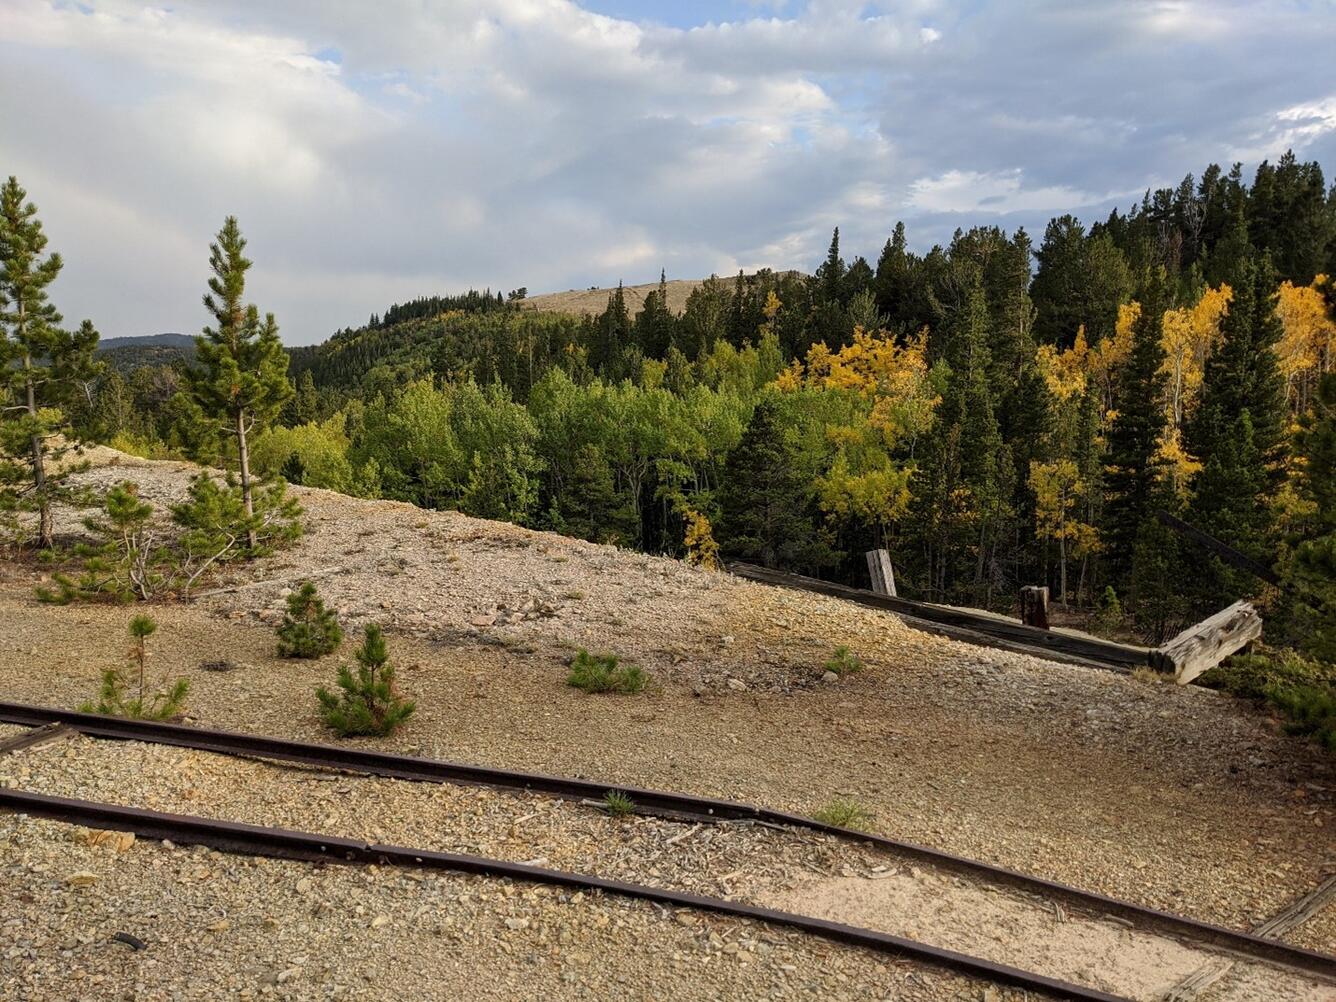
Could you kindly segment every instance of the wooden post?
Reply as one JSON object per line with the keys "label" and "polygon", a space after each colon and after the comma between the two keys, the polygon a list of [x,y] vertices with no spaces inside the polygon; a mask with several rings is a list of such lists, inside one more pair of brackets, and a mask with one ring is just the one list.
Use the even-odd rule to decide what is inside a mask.
{"label": "wooden post", "polygon": [[893,597],[897,596],[893,570],[888,551],[882,548],[867,551],[865,555],[867,561],[871,582],[871,590],[875,593]]}
{"label": "wooden post", "polygon": [[1023,586],[1020,591],[1019,601],[1022,622],[1026,625],[1046,630],[1050,628],[1048,616],[1049,588],[1045,586]]}
{"label": "wooden post", "polygon": [[1152,665],[1162,671],[1172,671],[1178,684],[1184,686],[1262,634],[1262,621],[1255,607],[1249,602],[1239,601],[1198,624],[1187,629],[1151,653]]}

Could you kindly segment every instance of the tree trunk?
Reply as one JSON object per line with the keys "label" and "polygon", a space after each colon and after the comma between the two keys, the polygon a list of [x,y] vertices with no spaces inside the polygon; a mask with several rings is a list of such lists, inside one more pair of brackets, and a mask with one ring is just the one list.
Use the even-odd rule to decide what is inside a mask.
{"label": "tree trunk", "polygon": [[[46,549],[53,547],[53,520],[45,470],[43,441],[39,432],[34,432],[31,441],[31,461],[34,479],[34,491],[39,505],[39,536],[41,548]],[[34,382],[31,374],[32,366],[30,353],[25,352],[23,362],[26,378],[26,404],[29,415],[36,422],[38,411]],[[20,306],[19,323],[21,329],[24,323],[24,311]]]}
{"label": "tree trunk", "polygon": [[[248,520],[253,519],[254,512],[249,462],[249,454],[245,421],[245,410],[238,410],[236,431],[238,436],[240,476],[240,480],[245,511]],[[256,549],[258,542],[256,530],[252,524],[248,529],[248,545],[251,550]]]}
{"label": "tree trunk", "polygon": [[1065,548],[1065,537],[1059,539],[1060,559],[1060,601],[1064,609],[1068,607],[1067,584],[1067,566]]}

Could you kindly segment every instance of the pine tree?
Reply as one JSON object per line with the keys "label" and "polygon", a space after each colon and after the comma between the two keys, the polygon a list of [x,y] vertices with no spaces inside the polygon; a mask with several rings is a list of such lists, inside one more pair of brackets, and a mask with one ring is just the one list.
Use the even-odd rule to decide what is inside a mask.
{"label": "pine tree", "polygon": [[[1234,297],[1221,324],[1221,343],[1207,360],[1199,405],[1187,429],[1188,449],[1203,466],[1193,481],[1189,520],[1199,528],[1267,564],[1272,560],[1274,519],[1269,499],[1284,479],[1287,410],[1275,347],[1284,333],[1275,310],[1274,273],[1265,259],[1245,262],[1233,279]],[[1195,578],[1205,609],[1233,600],[1255,588],[1251,578],[1211,557],[1205,573]]]}
{"label": "pine tree", "polygon": [[[287,376],[289,357],[282,347],[273,315],[267,313],[262,323],[256,306],[243,304],[245,274],[252,264],[243,254],[246,244],[234,217],[228,216],[211,247],[209,291],[203,298],[204,305],[215,318],[216,327],[206,327],[197,340],[196,366],[189,371],[188,384],[195,399],[209,416],[216,419],[227,434],[236,436],[240,484],[246,516],[253,519],[255,512],[249,445],[250,433],[275,419],[293,392]],[[247,538],[252,549],[258,545],[253,528]]]}
{"label": "pine tree", "polygon": [[720,493],[722,534],[727,540],[726,548],[737,555],[772,568],[814,569],[831,563],[834,556],[820,534],[815,520],[812,501],[812,485],[803,473],[795,448],[787,439],[783,420],[775,401],[762,396],[738,445],[730,452]]}
{"label": "pine tree", "polygon": [[1131,353],[1117,376],[1114,400],[1115,415],[1107,436],[1105,536],[1116,578],[1121,582],[1129,571],[1133,549],[1143,524],[1152,518],[1161,464],[1157,455],[1166,420],[1162,401],[1166,378],[1162,370],[1165,355],[1162,340],[1167,275],[1159,268],[1149,278],[1140,298],[1141,308],[1133,328]]}
{"label": "pine tree", "polygon": [[343,640],[343,633],[334,611],[326,608],[313,582],[307,581],[287,597],[287,608],[283,621],[277,629],[279,656],[295,658],[317,658],[335,651]]}
{"label": "pine tree", "polygon": [[36,210],[13,175],[0,190],[0,511],[37,511],[39,543],[46,549],[53,545],[53,502],[68,495],[62,484],[73,470],[72,465],[60,470],[57,462],[78,445],[68,419],[68,407],[78,389],[95,378],[100,367],[92,358],[99,336],[88,320],[74,333],[60,328],[62,318],[48,298],[47,289],[63,267],[58,253],[42,257],[48,243]]}
{"label": "pine tree", "polygon": [[341,736],[388,736],[413,714],[416,708],[415,702],[401,698],[396,686],[394,668],[388,662],[388,651],[381,628],[376,624],[366,624],[363,645],[355,652],[359,666],[356,674],[346,665],[340,668],[337,681],[341,692],[336,694],[323,687],[317,690],[321,719]]}
{"label": "pine tree", "polygon": [[1320,384],[1311,415],[1306,420],[1298,438],[1299,451],[1304,461],[1299,482],[1300,493],[1313,505],[1313,513],[1295,546],[1286,576],[1296,598],[1291,631],[1304,651],[1327,662],[1336,663],[1336,373],[1328,373]]}

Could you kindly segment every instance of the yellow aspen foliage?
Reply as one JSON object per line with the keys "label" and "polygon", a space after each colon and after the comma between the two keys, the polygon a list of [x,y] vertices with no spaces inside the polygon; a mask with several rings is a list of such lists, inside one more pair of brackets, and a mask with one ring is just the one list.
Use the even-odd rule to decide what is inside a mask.
{"label": "yellow aspen foliage", "polygon": [[822,342],[809,349],[805,368],[795,362],[776,382],[777,388],[791,390],[806,387],[852,391],[872,401],[870,423],[881,430],[890,445],[903,436],[920,434],[930,426],[933,410],[941,399],[932,383],[926,359],[927,329],[901,343],[888,331],[869,332],[856,326],[851,344],[834,353]]}
{"label": "yellow aspen foliage", "polygon": [[1315,389],[1323,374],[1332,371],[1336,362],[1336,325],[1327,310],[1322,289],[1332,280],[1327,275],[1318,275],[1310,285],[1297,287],[1287,280],[1278,289],[1277,311],[1285,331],[1277,348],[1281,372],[1286,381],[1287,397],[1293,414],[1298,415],[1306,411]]}
{"label": "yellow aspen foliage", "polygon": [[1157,454],[1162,463],[1161,476],[1168,481],[1177,495],[1185,498],[1193,476],[1202,469],[1202,464],[1188,453],[1183,443],[1181,426],[1168,425],[1161,436]]}
{"label": "yellow aspen foliage", "polygon": [[701,567],[708,570],[717,570],[721,567],[718,544],[714,538],[710,521],[704,513],[689,508],[685,511],[686,529],[684,541],[687,562],[691,565]]}
{"label": "yellow aspen foliage", "polygon": [[1217,289],[1207,288],[1194,306],[1167,310],[1163,317],[1163,344],[1166,354],[1163,370],[1168,377],[1168,396],[1166,411],[1170,426],[1175,429],[1180,428],[1199,396],[1207,359],[1221,339],[1220,325],[1233,295],[1232,289],[1224,283]]}
{"label": "yellow aspen foliage", "polygon": [[1036,352],[1036,360],[1041,374],[1050,393],[1060,401],[1066,401],[1083,394],[1086,390],[1090,363],[1090,353],[1083,324],[1078,330],[1074,345],[1065,352],[1052,345],[1041,345]]}
{"label": "yellow aspen foliage", "polygon": [[834,351],[822,342],[810,348],[804,365],[794,361],[772,384],[781,391],[817,390],[845,395],[852,403],[842,423],[826,424],[825,435],[836,451],[830,469],[817,481],[818,501],[828,515],[885,525],[903,517],[908,508],[911,471],[892,458],[892,449],[928,429],[940,397],[926,359],[927,329],[901,342],[887,330],[869,331],[856,326],[851,344]]}
{"label": "yellow aspen foliage", "polygon": [[1067,562],[1069,558],[1081,559],[1099,550],[1100,542],[1097,529],[1072,516],[1086,489],[1076,463],[1069,459],[1061,459],[1050,463],[1031,461],[1028,482],[1036,500],[1035,529],[1037,538],[1053,540],[1058,543],[1060,567],[1060,599],[1065,602],[1067,595]]}

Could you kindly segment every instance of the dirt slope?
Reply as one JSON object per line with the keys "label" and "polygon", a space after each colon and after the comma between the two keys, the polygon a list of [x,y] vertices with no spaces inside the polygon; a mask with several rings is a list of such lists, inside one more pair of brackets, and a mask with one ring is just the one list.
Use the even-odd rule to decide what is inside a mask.
{"label": "dirt slope", "polygon": [[[543,312],[569,313],[577,315],[597,315],[606,308],[609,295],[616,290],[612,287],[549,293],[526,298],[524,305],[528,308]],[[704,280],[671,280],[667,284],[669,310],[675,314],[683,313],[689,295]],[[632,317],[642,308],[646,294],[658,289],[658,281],[649,283],[622,287],[628,311]]]}

